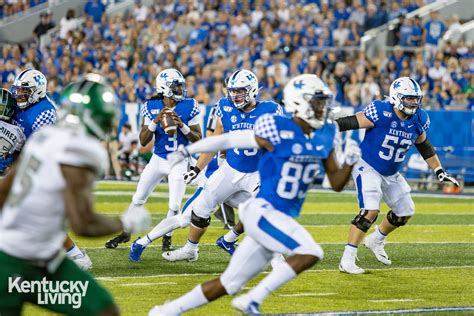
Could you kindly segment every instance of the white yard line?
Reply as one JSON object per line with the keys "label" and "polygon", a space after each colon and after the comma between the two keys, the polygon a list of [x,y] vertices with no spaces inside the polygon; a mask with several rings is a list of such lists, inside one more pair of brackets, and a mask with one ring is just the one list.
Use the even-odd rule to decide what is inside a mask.
{"label": "white yard line", "polygon": [[384,310],[379,310],[357,311],[338,311],[330,312],[310,313],[306,313],[303,315],[325,316],[348,315],[360,315],[375,314],[379,315],[384,314],[395,314],[418,313],[425,313],[430,312],[428,313],[443,312],[457,312],[474,311],[474,306],[468,306],[464,307],[462,306],[460,307],[443,307],[439,308],[435,307],[431,308],[418,308],[406,309]]}
{"label": "white yard line", "polygon": [[395,302],[408,302],[421,301],[424,299],[388,299],[384,300],[367,300],[368,302],[377,303]]}
{"label": "white yard line", "polygon": [[132,283],[118,284],[118,286],[128,287],[141,286],[159,285],[175,285],[178,283],[174,282],[151,282],[147,283]]}
{"label": "white yard line", "polygon": [[284,297],[299,297],[316,296],[328,296],[337,295],[337,293],[297,293],[293,294],[281,294],[277,296]]}
{"label": "white yard line", "polygon": [[[105,281],[114,281],[124,279],[133,279],[156,278],[184,277],[203,276],[213,276],[222,274],[220,273],[198,273],[194,274],[190,273],[182,273],[178,274],[164,274],[158,275],[136,276],[117,276],[97,277],[94,279]],[[391,268],[374,268],[369,271],[382,271],[405,270],[435,270],[442,269],[440,270],[459,269],[473,269],[474,266],[441,266],[437,267],[413,267]],[[335,272],[339,272],[339,269],[328,269],[326,270],[307,270],[303,273],[316,273]],[[267,274],[270,273],[266,271],[262,274]]]}

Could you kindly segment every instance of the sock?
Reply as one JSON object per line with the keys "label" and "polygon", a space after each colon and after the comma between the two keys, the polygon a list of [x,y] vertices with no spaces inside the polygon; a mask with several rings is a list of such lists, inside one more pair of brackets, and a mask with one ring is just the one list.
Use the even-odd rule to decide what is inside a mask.
{"label": "sock", "polygon": [[174,216],[163,219],[160,223],[156,226],[144,237],[138,240],[137,243],[143,246],[146,246],[153,241],[159,238],[173,230],[180,227],[180,224],[179,215],[175,216]]}
{"label": "sock", "polygon": [[199,246],[199,242],[196,242],[190,241],[189,238],[185,246],[185,247],[189,249],[197,250]]}
{"label": "sock", "polygon": [[83,254],[81,250],[75,245],[68,249],[67,248],[66,254],[71,258],[75,257],[75,256]]}
{"label": "sock", "polygon": [[[169,210],[167,214],[167,218],[171,218],[175,216],[176,215],[178,215],[178,210],[174,210],[170,209]],[[166,235],[167,237],[171,237],[173,231],[169,231]]]}
{"label": "sock", "polygon": [[345,256],[355,256],[357,255],[358,247],[355,245],[348,243],[347,245],[346,243],[345,249],[343,254],[343,258]]}
{"label": "sock", "polygon": [[381,233],[383,232],[381,232],[379,227],[378,226],[374,233],[375,239],[378,241],[383,241],[386,237],[388,235]]}
{"label": "sock", "polygon": [[232,243],[236,241],[236,240],[240,235],[233,229],[232,229],[224,235],[224,240],[229,243]]}
{"label": "sock", "polygon": [[285,261],[275,267],[271,273],[266,277],[254,288],[246,294],[252,299],[260,305],[267,296],[292,279],[296,277],[296,273],[290,265]]}
{"label": "sock", "polygon": [[180,314],[203,305],[209,303],[208,299],[204,296],[201,285],[197,285],[194,289],[175,300],[168,303],[164,306],[166,312],[173,314]]}

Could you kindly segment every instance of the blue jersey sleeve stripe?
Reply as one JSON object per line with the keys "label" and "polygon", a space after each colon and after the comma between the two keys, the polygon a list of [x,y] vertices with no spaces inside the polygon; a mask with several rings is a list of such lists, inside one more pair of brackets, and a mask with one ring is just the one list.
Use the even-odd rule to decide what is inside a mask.
{"label": "blue jersey sleeve stripe", "polygon": [[293,250],[299,247],[300,245],[298,242],[288,235],[270,223],[266,218],[262,216],[258,222],[258,227],[263,231],[276,240],[282,244],[287,248],[291,250]]}

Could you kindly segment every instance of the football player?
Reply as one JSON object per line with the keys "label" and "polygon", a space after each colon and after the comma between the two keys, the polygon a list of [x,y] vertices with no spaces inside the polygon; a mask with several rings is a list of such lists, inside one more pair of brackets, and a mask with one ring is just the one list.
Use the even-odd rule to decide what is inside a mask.
{"label": "football player", "polygon": [[[215,207],[225,202],[235,208],[241,203],[250,198],[259,184],[259,178],[257,170],[258,158],[258,152],[257,148],[242,150],[236,148],[226,152],[226,159],[205,183],[204,187],[193,196],[193,200],[188,200],[185,212],[166,222],[168,224],[162,226],[164,230],[187,227],[191,223],[188,236],[188,241],[184,247],[171,251],[164,252],[162,256],[169,261],[178,261],[183,260],[194,261],[198,259],[199,240],[206,230],[210,223],[210,216]],[[257,76],[248,70],[237,70],[230,76],[227,83],[228,97],[219,100],[216,112],[217,118],[216,126],[213,136],[253,128],[256,120],[260,116],[267,113],[275,113],[282,114],[281,106],[272,101],[255,101],[259,90]],[[189,183],[194,180],[213,158],[216,152],[202,154],[193,168],[185,174],[185,182]],[[157,231],[151,238],[145,236],[132,245],[129,257],[131,261],[138,261],[143,250],[156,236],[162,235],[164,231]],[[235,238],[244,230],[233,233]]]}
{"label": "football player", "polygon": [[[157,95],[145,102],[142,111],[145,120],[139,135],[140,143],[145,146],[155,137],[154,151],[151,159],[141,174],[136,191],[132,199],[131,208],[144,205],[149,196],[163,177],[168,176],[169,190],[169,206],[168,217],[178,214],[185,191],[186,185],[183,180],[183,174],[187,172],[189,161],[184,161],[171,172],[165,156],[176,150],[180,144],[186,145],[190,142],[194,142],[200,139],[202,135],[199,123],[199,105],[195,99],[186,98],[185,79],[177,69],[166,69],[159,73],[156,79],[156,89]],[[166,113],[171,113],[173,119],[178,128],[174,135],[169,135],[165,132],[160,124],[162,117]],[[106,248],[116,248],[118,244],[130,241],[130,233],[126,231],[106,243]],[[169,233],[163,240],[163,251],[171,250],[171,236]]]}
{"label": "football player", "polygon": [[[14,120],[17,125],[21,127],[27,139],[34,133],[47,126],[55,124],[57,118],[56,107],[54,103],[47,94],[47,79],[40,71],[33,69],[26,69],[19,74],[15,79],[11,89],[16,100],[17,105]],[[66,250],[66,254],[83,269],[88,271],[92,266],[92,262],[87,254],[77,247],[70,237],[67,234],[64,244]]]}
{"label": "football player", "polygon": [[0,89],[0,174],[3,174],[13,160],[22,148],[25,142],[25,137],[22,129],[18,126],[12,123],[12,119],[16,106],[16,102],[11,93],[5,89]]}
{"label": "football player", "polygon": [[326,85],[315,75],[304,74],[293,78],[284,88],[284,102],[286,111],[293,114],[293,117],[268,114],[260,116],[256,121],[254,129],[210,138],[184,148],[169,156],[170,165],[195,152],[205,152],[226,148],[259,148],[261,156],[258,165],[261,181],[260,189],[255,198],[251,198],[239,206],[239,216],[246,229],[246,236],[235,252],[225,272],[218,278],[198,286],[178,299],[152,309],[148,315],[177,315],[213,301],[226,294],[233,295],[238,293],[247,282],[263,271],[275,253],[288,255],[287,260],[281,262],[255,287],[247,293],[234,299],[231,305],[236,309],[247,314],[259,314],[259,306],[268,295],[323,258],[323,251],[304,227],[299,224],[294,218],[298,217],[307,192],[319,171],[319,162],[322,161],[333,189],[341,191],[350,177],[353,164],[357,162],[361,150],[353,143],[346,144],[346,163],[340,168],[335,155],[334,145],[337,128],[334,122],[327,120],[327,114],[333,100],[333,95]]}
{"label": "football player", "polygon": [[[0,315],[20,315],[24,302],[29,302],[58,313],[72,315],[118,315],[118,309],[109,293],[88,273],[83,271],[66,256],[63,250],[63,242],[66,237],[65,228],[65,220],[76,234],[88,237],[107,235],[124,229],[135,232],[146,230],[152,220],[145,209],[139,208],[124,214],[121,218],[100,215],[94,212],[93,188],[96,177],[103,175],[108,164],[107,153],[99,140],[104,140],[107,133],[113,126],[114,118],[118,108],[119,100],[114,91],[100,75],[90,74],[82,80],[67,87],[61,96],[63,114],[58,125],[45,128],[33,134],[25,146],[17,164],[13,165],[0,187],[0,280]],[[19,283],[45,280],[52,282],[82,282],[88,285],[79,308],[74,304],[45,304],[38,300],[38,296],[30,293],[10,291],[7,278],[20,279]]]}
{"label": "football player", "polygon": [[406,152],[414,145],[428,164],[435,172],[441,182],[451,182],[458,186],[458,181],[443,169],[434,149],[427,137],[426,132],[430,124],[429,116],[421,107],[423,94],[419,85],[416,81],[408,77],[402,77],[397,79],[391,84],[388,99],[384,101],[374,101],[363,110],[352,116],[341,118],[337,120],[341,131],[358,129],[362,128],[366,129],[365,137],[361,144],[362,158],[354,168],[352,176],[356,185],[360,210],[359,214],[352,220],[347,244],[340,262],[339,268],[341,272],[356,274],[364,273],[364,270],[355,264],[358,246],[378,216],[382,198],[391,209],[374,232],[365,238],[364,243],[374,254],[378,261],[386,265],[390,265],[391,261],[384,249],[384,245],[387,235],[396,229],[405,225],[415,212],[415,206],[410,194],[411,189],[399,171],[406,156]]}

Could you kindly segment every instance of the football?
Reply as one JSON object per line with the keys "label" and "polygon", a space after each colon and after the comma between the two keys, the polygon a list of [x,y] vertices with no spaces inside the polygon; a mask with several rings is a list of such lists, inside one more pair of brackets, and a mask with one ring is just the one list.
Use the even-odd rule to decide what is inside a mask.
{"label": "football", "polygon": [[176,132],[177,128],[177,127],[174,120],[173,119],[171,113],[168,111],[166,111],[163,115],[160,122],[162,128],[168,135],[172,135]]}

